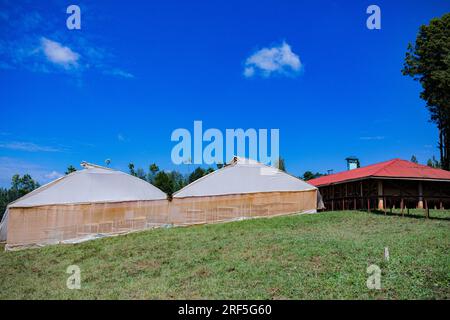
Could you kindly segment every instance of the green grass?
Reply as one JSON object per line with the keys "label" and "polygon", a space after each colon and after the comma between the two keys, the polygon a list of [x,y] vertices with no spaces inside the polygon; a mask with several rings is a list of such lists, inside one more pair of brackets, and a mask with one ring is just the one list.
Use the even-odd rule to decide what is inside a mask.
{"label": "green grass", "polygon": [[[450,212],[441,213],[431,212],[433,219],[414,218],[352,211],[307,215],[299,215],[181,228],[159,229],[91,241],[76,245],[59,245],[36,249],[0,253],[0,299],[247,299],[450,299],[450,219]],[[381,290],[369,290],[366,286],[366,267],[375,263],[382,269]],[[66,289],[66,268],[74,263],[81,268],[81,290]],[[389,247],[390,261],[384,261],[384,247]]]}

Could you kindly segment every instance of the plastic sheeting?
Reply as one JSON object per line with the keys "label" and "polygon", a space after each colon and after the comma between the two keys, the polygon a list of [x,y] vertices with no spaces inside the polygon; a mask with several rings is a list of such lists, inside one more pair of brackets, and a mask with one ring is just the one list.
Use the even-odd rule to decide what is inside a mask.
{"label": "plastic sheeting", "polygon": [[28,207],[46,205],[84,203],[107,202],[134,201],[137,200],[162,200],[167,198],[166,194],[154,186],[143,180],[122,172],[100,167],[88,166],[87,169],[74,172],[39,188],[10,204],[9,208],[18,207]]}
{"label": "plastic sheeting", "polygon": [[38,189],[9,205],[0,231],[0,235],[6,235],[7,241],[6,250],[18,247],[59,243],[75,243],[104,236],[171,225],[189,225],[291,214],[316,212],[318,200],[318,190],[314,186],[274,168],[266,166],[254,161],[235,157],[231,164],[196,181],[176,193],[171,201],[166,200],[166,194],[144,181],[121,172],[95,166],[87,166],[87,169],[70,174]]}
{"label": "plastic sheeting", "polygon": [[38,244],[47,244],[58,243],[68,240],[82,239],[96,235],[118,234],[155,227],[167,223],[168,213],[168,200],[155,200],[153,201],[140,201],[109,203],[78,204],[66,205],[55,205],[18,208],[19,207],[9,208],[7,239],[7,249],[19,246]]}
{"label": "plastic sheeting", "polygon": [[3,242],[7,240],[7,234],[8,216],[8,209],[6,209],[0,223],[0,242]]}
{"label": "plastic sheeting", "polygon": [[166,200],[142,201],[63,205],[55,205],[19,208],[15,207],[9,209],[9,217],[6,249],[10,249],[27,246],[60,243],[75,243],[104,236],[130,232],[140,230],[171,225],[188,225],[212,223],[237,220],[245,218],[267,217],[297,213],[307,213],[316,212],[317,196],[317,190],[310,191],[261,193],[204,197],[198,197],[174,199],[170,202]]}
{"label": "plastic sheeting", "polygon": [[170,205],[170,221],[176,225],[184,225],[210,223],[234,220],[241,218],[267,217],[297,213],[316,212],[317,198],[317,190],[307,190],[309,191],[255,193],[251,194],[231,195],[204,197],[174,198]]}
{"label": "plastic sheeting", "polygon": [[[33,211],[42,212],[39,208],[60,205],[64,205],[72,206],[77,205],[82,208],[81,204],[89,204],[114,202],[164,200],[168,197],[166,194],[157,188],[143,180],[119,171],[90,164],[82,163],[85,169],[71,173],[53,181],[33,191],[21,198],[9,204],[0,224],[0,241],[6,241],[8,233],[8,222],[11,209],[16,208],[37,208]],[[40,223],[45,217],[37,217],[36,218],[36,223]],[[78,210],[74,211],[78,214]]]}
{"label": "plastic sheeting", "polygon": [[319,190],[317,190],[317,209],[320,210],[326,209],[326,208],[324,204],[322,196]]}
{"label": "plastic sheeting", "polygon": [[198,197],[222,195],[240,194],[266,192],[292,192],[299,191],[316,190],[317,188],[299,179],[273,167],[267,166],[255,161],[243,158],[234,157],[233,161],[227,166],[219,170],[213,172],[195,181],[174,194],[172,198]]}

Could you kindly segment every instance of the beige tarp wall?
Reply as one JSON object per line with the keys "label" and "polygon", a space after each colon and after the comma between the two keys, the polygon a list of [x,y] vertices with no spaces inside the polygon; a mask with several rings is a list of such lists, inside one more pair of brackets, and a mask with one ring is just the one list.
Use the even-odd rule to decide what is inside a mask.
{"label": "beige tarp wall", "polygon": [[155,200],[153,201],[140,201],[109,203],[76,204],[70,205],[54,205],[23,208],[9,208],[7,243],[8,247],[36,244],[55,243],[71,239],[78,239],[97,234],[112,234],[144,229],[167,223],[168,214],[168,200]]}
{"label": "beige tarp wall", "polygon": [[279,192],[257,193],[232,195],[200,197],[174,198],[170,205],[170,217],[171,223],[178,225],[185,225],[203,223],[211,223],[236,219],[242,217],[263,217],[311,211],[316,209],[317,205],[317,190],[309,190],[311,191],[287,192]]}
{"label": "beige tarp wall", "polygon": [[231,220],[243,217],[264,217],[303,212],[314,212],[317,206],[317,190],[294,192],[277,192],[201,197],[175,198],[170,202],[165,200],[121,202],[115,203],[102,203],[63,205],[54,205],[23,208],[13,207],[9,209],[7,244],[9,249],[19,246],[39,244],[59,243],[63,241],[79,239],[99,234],[114,234],[146,229],[167,224],[182,225],[217,222]]}

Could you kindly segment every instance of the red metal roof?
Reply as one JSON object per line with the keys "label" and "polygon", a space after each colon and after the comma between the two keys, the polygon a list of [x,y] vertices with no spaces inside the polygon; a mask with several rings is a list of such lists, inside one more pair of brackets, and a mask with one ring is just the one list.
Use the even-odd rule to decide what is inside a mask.
{"label": "red metal roof", "polygon": [[388,161],[387,161],[359,168],[334,174],[324,176],[307,181],[309,183],[315,186],[320,186],[338,183],[351,180],[358,180],[371,177],[400,178],[417,179],[424,180],[422,179],[437,180],[450,180],[450,171],[432,168],[427,166],[400,159],[393,159]]}

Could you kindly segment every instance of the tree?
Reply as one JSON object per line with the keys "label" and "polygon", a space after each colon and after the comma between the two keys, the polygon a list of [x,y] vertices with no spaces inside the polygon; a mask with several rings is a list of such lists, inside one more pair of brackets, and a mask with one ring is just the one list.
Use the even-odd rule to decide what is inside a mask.
{"label": "tree", "polygon": [[224,167],[224,164],[222,163],[216,163],[217,170],[218,169],[220,169]]}
{"label": "tree", "polygon": [[418,162],[418,161],[415,155],[413,155],[412,154],[411,159],[410,161],[417,164]]}
{"label": "tree", "polygon": [[206,172],[203,168],[199,167],[198,167],[189,175],[188,182],[191,183],[204,176]]}
{"label": "tree", "polygon": [[188,179],[188,183],[191,183],[204,176],[215,171],[214,168],[210,167],[206,169],[206,170],[200,167],[198,167],[189,175]]}
{"label": "tree", "polygon": [[130,175],[135,176],[136,176],[136,173],[134,169],[135,167],[133,163],[129,163],[129,165],[128,166]]}
{"label": "tree", "polygon": [[149,166],[149,172],[147,176],[147,181],[151,183],[153,182],[156,174],[159,171],[159,167],[154,163]]}
{"label": "tree", "polygon": [[154,175],[159,171],[159,167],[154,163],[149,166],[149,171]]}
{"label": "tree", "polygon": [[20,175],[16,174],[11,179],[11,188],[9,189],[4,188],[0,188],[0,219],[6,209],[7,205],[12,202],[32,191],[40,186],[40,184],[34,180],[32,178],[29,174],[26,174],[21,177]]}
{"label": "tree", "polygon": [[314,177],[314,176],[313,172],[309,171],[306,171],[301,178],[306,181],[309,180],[313,179]]}
{"label": "tree", "polygon": [[279,157],[276,163],[276,167],[280,170],[286,172],[285,163],[285,162],[284,158],[280,157]]}
{"label": "tree", "polygon": [[168,175],[169,179],[171,182],[172,193],[173,192],[175,192],[179,190],[185,186],[186,184],[186,180],[184,176],[180,173],[177,171],[171,171]]}
{"label": "tree", "polygon": [[404,68],[402,70],[403,75],[411,76],[415,80],[421,83],[423,90],[419,96],[426,101],[426,106],[430,113],[430,120],[437,125],[439,136],[438,146],[440,153],[440,162],[443,169],[450,170],[450,12],[439,18],[435,18],[430,21],[429,25],[422,25],[419,30],[415,43],[415,45],[409,44],[405,58]]}
{"label": "tree", "polygon": [[173,186],[171,182],[171,180],[166,172],[162,171],[161,171],[156,174],[156,175],[153,182],[154,186],[158,187],[161,190],[166,193],[170,196],[172,195],[174,191]]}
{"label": "tree", "polygon": [[142,168],[138,168],[136,172],[135,171],[135,176],[143,180],[147,181],[147,177],[145,172]]}
{"label": "tree", "polygon": [[20,197],[32,191],[40,186],[37,182],[33,180],[31,176],[28,174],[26,174],[21,177],[17,174],[12,177],[11,189],[17,192],[19,192],[18,193]]}
{"label": "tree", "polygon": [[71,165],[67,168],[67,169],[65,173],[67,175],[76,171],[77,171],[75,167]]}
{"label": "tree", "polygon": [[314,173],[310,171],[306,171],[303,175],[302,177],[299,177],[305,181],[306,181],[319,177],[324,175],[318,172],[317,171],[314,175]]}
{"label": "tree", "polygon": [[433,154],[433,157],[427,161],[427,166],[434,168],[440,168],[440,165],[439,160],[438,162]]}

